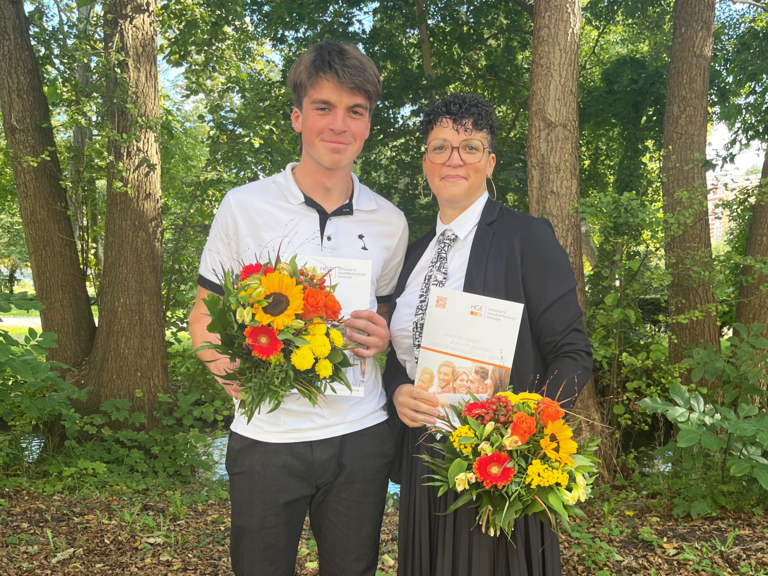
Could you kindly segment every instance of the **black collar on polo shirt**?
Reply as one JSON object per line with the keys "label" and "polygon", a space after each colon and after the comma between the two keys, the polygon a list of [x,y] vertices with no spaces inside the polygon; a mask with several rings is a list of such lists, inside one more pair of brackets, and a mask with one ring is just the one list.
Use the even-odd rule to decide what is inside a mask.
{"label": "black collar on polo shirt", "polygon": [[321,238],[321,244],[327,223],[330,217],[345,216],[350,216],[354,214],[353,202],[354,190],[347,202],[330,213],[313,199],[302,192],[304,197],[304,201],[307,206],[316,210],[319,218],[319,222]]}

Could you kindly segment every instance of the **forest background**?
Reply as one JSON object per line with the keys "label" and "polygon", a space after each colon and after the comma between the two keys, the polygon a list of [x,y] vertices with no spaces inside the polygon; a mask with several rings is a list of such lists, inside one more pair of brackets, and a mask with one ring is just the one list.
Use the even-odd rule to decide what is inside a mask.
{"label": "forest background", "polygon": [[[298,157],[298,138],[288,122],[292,104],[284,79],[291,64],[308,45],[326,38],[358,45],[380,68],[384,89],[366,146],[354,168],[361,180],[405,211],[415,240],[435,222],[437,203],[420,194],[423,145],[415,131],[421,114],[436,99],[456,90],[477,93],[495,104],[500,127],[494,185],[499,200],[510,207],[550,219],[574,266],[595,360],[594,374],[577,407],[591,422],[584,432],[601,435],[605,485],[659,496],[674,518],[716,517],[723,509],[757,515],[768,505],[768,403],[765,389],[768,313],[768,3],[737,0],[490,0],[482,2],[322,0],[140,1],[0,0],[0,276],[0,481],[9,489],[48,494],[101,494],[115,486],[134,495],[169,491],[168,503],[181,502],[177,486],[209,480],[211,439],[221,434],[232,409],[227,397],[192,352],[185,322],[194,299],[199,258],[219,202],[228,189],[276,173]],[[602,562],[614,562],[613,553],[585,536],[579,545]],[[719,153],[707,155],[707,134],[723,125],[728,136]],[[732,163],[742,150],[759,150],[760,161],[740,172]],[[38,318],[42,328],[14,328],[11,318]]]}

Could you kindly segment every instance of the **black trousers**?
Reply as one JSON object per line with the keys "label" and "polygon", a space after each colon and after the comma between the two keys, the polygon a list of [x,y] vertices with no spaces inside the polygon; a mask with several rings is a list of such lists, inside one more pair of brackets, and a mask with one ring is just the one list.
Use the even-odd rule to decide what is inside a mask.
{"label": "black trousers", "polygon": [[231,558],[235,576],[293,576],[298,546],[306,514],[309,509],[311,527],[318,546],[320,576],[374,576],[377,565],[380,534],[388,482],[388,472],[395,452],[388,424],[384,422],[363,430],[338,437],[315,441],[288,443],[259,442],[231,432],[226,457],[226,468],[230,479],[231,519]]}

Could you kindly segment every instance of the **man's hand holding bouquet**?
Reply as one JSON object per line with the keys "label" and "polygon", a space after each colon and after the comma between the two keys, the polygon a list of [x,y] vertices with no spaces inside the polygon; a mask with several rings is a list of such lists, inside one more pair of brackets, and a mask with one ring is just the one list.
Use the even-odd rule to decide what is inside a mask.
{"label": "man's hand holding bouquet", "polygon": [[249,421],[262,405],[269,406],[269,412],[279,408],[288,393],[295,391],[315,405],[328,389],[335,391],[334,384],[351,388],[343,370],[353,365],[345,352],[351,346],[345,345],[342,333],[341,307],[334,295],[335,286],[328,285],[326,277],[312,267],[298,265],[295,257],[281,262],[278,254],[274,265],[271,261],[246,265],[235,279],[230,272],[225,272],[222,282],[223,297],[211,293],[204,301],[211,320],[207,328],[209,333],[220,336],[220,342],[203,345],[198,350],[212,350],[238,364],[237,370],[221,376],[223,380],[239,386],[240,409]]}
{"label": "man's hand holding bouquet", "polygon": [[570,514],[585,517],[576,504],[589,496],[599,460],[592,455],[599,441],[591,438],[582,448],[572,439],[573,431],[564,420],[565,412],[556,401],[531,393],[502,392],[488,398],[450,407],[454,414],[450,418],[440,419],[441,426],[432,428],[430,432],[449,436],[448,441],[432,444],[442,458],[422,454],[426,462],[437,473],[427,476],[435,480],[426,484],[439,487],[439,497],[451,489],[461,494],[446,513],[450,513],[471,501],[478,508],[477,521],[490,535],[500,534],[502,530],[511,536],[515,518],[528,514],[537,514],[557,531],[557,518],[566,525]]}

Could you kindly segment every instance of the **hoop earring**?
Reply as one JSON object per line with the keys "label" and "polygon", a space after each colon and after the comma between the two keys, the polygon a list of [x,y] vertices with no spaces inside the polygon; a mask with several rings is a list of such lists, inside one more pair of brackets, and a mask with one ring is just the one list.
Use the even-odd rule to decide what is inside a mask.
{"label": "hoop earring", "polygon": [[492,178],[488,178],[493,188],[494,193],[493,200],[496,200],[497,196],[497,193],[494,182],[493,182]]}
{"label": "hoop earring", "polygon": [[[426,179],[422,174],[422,178],[420,186],[420,195],[423,201],[425,199],[423,191],[423,187],[426,180]],[[430,190],[430,199],[431,201],[432,193],[431,188]]]}

